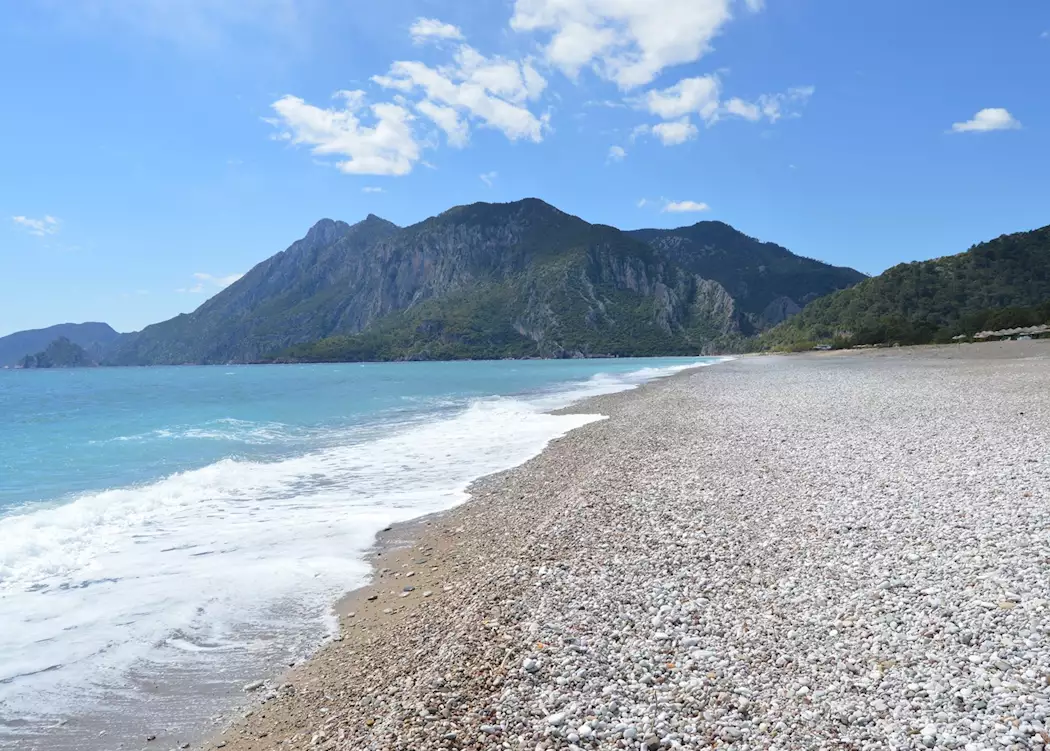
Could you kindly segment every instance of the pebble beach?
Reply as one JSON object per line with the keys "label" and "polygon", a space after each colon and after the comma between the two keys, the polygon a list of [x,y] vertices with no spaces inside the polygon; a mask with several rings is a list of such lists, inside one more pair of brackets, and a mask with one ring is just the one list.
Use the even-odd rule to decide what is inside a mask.
{"label": "pebble beach", "polygon": [[245,686],[253,705],[199,747],[244,751],[629,749],[1050,749],[1050,342],[1008,342],[984,345],[741,358],[577,405],[571,410],[609,418],[579,428],[521,467],[476,483],[467,504],[382,534],[373,555],[374,582],[340,602],[341,635],[281,678]]}

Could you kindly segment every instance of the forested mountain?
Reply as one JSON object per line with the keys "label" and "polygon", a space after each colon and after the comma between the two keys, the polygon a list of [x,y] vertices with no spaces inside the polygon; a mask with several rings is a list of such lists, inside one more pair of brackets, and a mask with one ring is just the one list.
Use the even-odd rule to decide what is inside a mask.
{"label": "forested mountain", "polygon": [[774,243],[757,241],[720,221],[704,221],[691,226],[668,230],[652,229],[635,230],[629,234],[648,243],[659,252],[694,274],[720,283],[733,298],[741,315],[741,326],[745,333],[753,333],[778,324],[816,298],[852,286],[865,279],[865,275],[851,268],[837,267],[796,255]]}
{"label": "forested mountain", "polygon": [[88,322],[79,324],[66,323],[43,329],[22,331],[0,338],[0,366],[15,366],[25,357],[42,351],[57,339],[64,337],[74,344],[85,349],[94,359],[100,359],[122,335],[105,323]]}
{"label": "forested mountain", "polygon": [[47,349],[32,355],[27,355],[18,363],[18,367],[26,369],[38,369],[85,367],[92,367],[98,364],[86,350],[65,337],[60,337],[48,345]]}
{"label": "forested mountain", "polygon": [[[898,265],[849,289],[816,300],[795,317],[766,333],[760,340],[763,345],[775,347],[803,347],[815,343],[865,344],[886,342],[915,343],[950,340],[955,334],[973,334],[972,328],[982,328],[998,316],[1002,320],[1014,320],[1003,308],[1032,308],[1031,315],[1039,317],[1038,309],[1050,300],[1050,226],[1036,230],[1007,235],[969,248],[965,253],[932,260]],[[1027,321],[1029,313],[1019,317]]]}
{"label": "forested mountain", "polygon": [[151,326],[126,338],[106,359],[106,365],[247,362],[297,343],[314,340],[353,326],[353,302],[349,296],[357,276],[368,263],[367,253],[377,242],[399,231],[396,225],[371,215],[356,225],[325,219],[314,225],[303,239],[251,269],[245,276],[210,299],[195,311]]}
{"label": "forested mountain", "polygon": [[[107,360],[107,364],[156,364],[246,362],[273,359],[380,359],[607,355],[694,353],[740,341],[744,333],[762,325],[762,316],[744,313],[723,284],[688,267],[686,251],[664,252],[654,237],[635,236],[607,226],[590,224],[534,198],[513,203],[461,206],[404,229],[373,216],[353,226],[324,219],[287,250],[262,263],[195,311],[147,328],[123,341]],[[833,277],[863,278],[762,245],[721,224],[725,231],[695,246],[697,254],[722,254],[717,270],[730,280],[772,277],[791,267],[791,260],[829,270]],[[736,284],[750,310],[769,306],[780,287]],[[829,284],[814,273],[812,290],[799,278],[786,286],[801,301],[821,293]],[[733,259],[758,271],[732,274]],[[714,244],[723,236],[735,244],[723,254]],[[753,244],[776,260],[759,263]]]}

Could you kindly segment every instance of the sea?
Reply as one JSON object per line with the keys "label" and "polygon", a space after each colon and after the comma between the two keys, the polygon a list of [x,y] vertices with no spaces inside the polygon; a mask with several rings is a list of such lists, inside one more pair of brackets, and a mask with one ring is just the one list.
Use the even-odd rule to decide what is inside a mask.
{"label": "sea", "polygon": [[144,368],[0,371],[0,747],[23,750],[139,748],[144,727],[178,740],[232,705],[245,682],[272,674],[307,655],[335,631],[334,600],[369,579],[365,556],[377,532],[391,524],[450,508],[464,501],[472,480],[524,463],[554,439],[602,416],[550,413],[591,396],[622,391],[717,358],[628,359]]}

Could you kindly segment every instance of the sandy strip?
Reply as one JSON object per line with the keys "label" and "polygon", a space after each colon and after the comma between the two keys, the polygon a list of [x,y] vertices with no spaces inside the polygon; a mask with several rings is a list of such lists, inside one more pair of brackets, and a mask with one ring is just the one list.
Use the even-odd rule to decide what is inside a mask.
{"label": "sandy strip", "polygon": [[341,603],[343,635],[272,687],[275,695],[203,747],[241,751],[272,749],[422,749],[899,748],[1043,748],[1050,719],[1050,342],[1030,342],[786,357],[745,358],[586,403],[576,409],[611,417],[579,429],[521,468],[479,482],[463,507],[386,532],[375,550],[376,581]]}

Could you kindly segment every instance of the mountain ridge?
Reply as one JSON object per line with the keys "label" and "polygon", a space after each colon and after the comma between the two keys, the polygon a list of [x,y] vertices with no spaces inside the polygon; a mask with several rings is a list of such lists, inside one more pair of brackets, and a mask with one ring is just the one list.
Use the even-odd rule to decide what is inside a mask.
{"label": "mountain ridge", "polygon": [[[754,307],[778,306],[773,295],[740,287],[735,297],[720,279],[706,277],[687,267],[689,259],[666,252],[663,246],[693,243],[698,252],[727,254],[724,248],[694,241],[695,229],[648,230],[645,239],[607,225],[591,224],[534,197],[501,204],[479,202],[455,207],[404,228],[372,214],[354,225],[323,218],[290,247],[264,260],[196,310],[153,325],[122,339],[103,362],[119,365],[249,362],[272,359],[277,352],[312,359],[320,352],[339,357],[333,338],[353,356],[387,359],[490,356],[550,357],[595,354],[651,354],[697,352],[733,342],[766,323]],[[743,275],[752,287],[767,269],[755,255],[763,245],[726,225],[718,225],[722,244],[736,248],[720,265],[730,268],[735,261],[762,268]],[[825,289],[802,278],[777,310],[785,310]],[[663,242],[654,233],[689,235],[686,239]],[[832,270],[816,261],[796,261]],[[782,248],[785,258],[800,259]]]}
{"label": "mountain ridge", "polygon": [[[797,313],[812,300],[863,281],[867,276],[851,268],[838,267],[795,254],[775,243],[759,241],[720,221],[701,221],[696,224],[672,229],[643,229],[628,231],[631,235],[648,243],[678,264],[702,277],[717,280],[737,302],[741,313],[743,333],[752,334],[776,324]],[[741,258],[749,259],[747,263],[740,263]]]}
{"label": "mountain ridge", "polygon": [[969,329],[982,326],[981,320],[992,317],[994,312],[1014,308],[1037,308],[1050,302],[1050,225],[1029,231],[1007,234],[972,246],[965,252],[923,261],[899,264],[850,288],[818,299],[793,318],[765,333],[759,345],[778,348],[803,348],[819,343],[844,345],[892,342],[919,343],[950,340],[953,336],[974,334]]}
{"label": "mountain ridge", "polygon": [[85,349],[94,359],[101,359],[110,348],[124,336],[105,323],[97,322],[63,323],[48,327],[15,332],[0,338],[0,367],[11,367],[17,365],[24,357],[42,352],[55,340],[64,337],[74,344]]}

